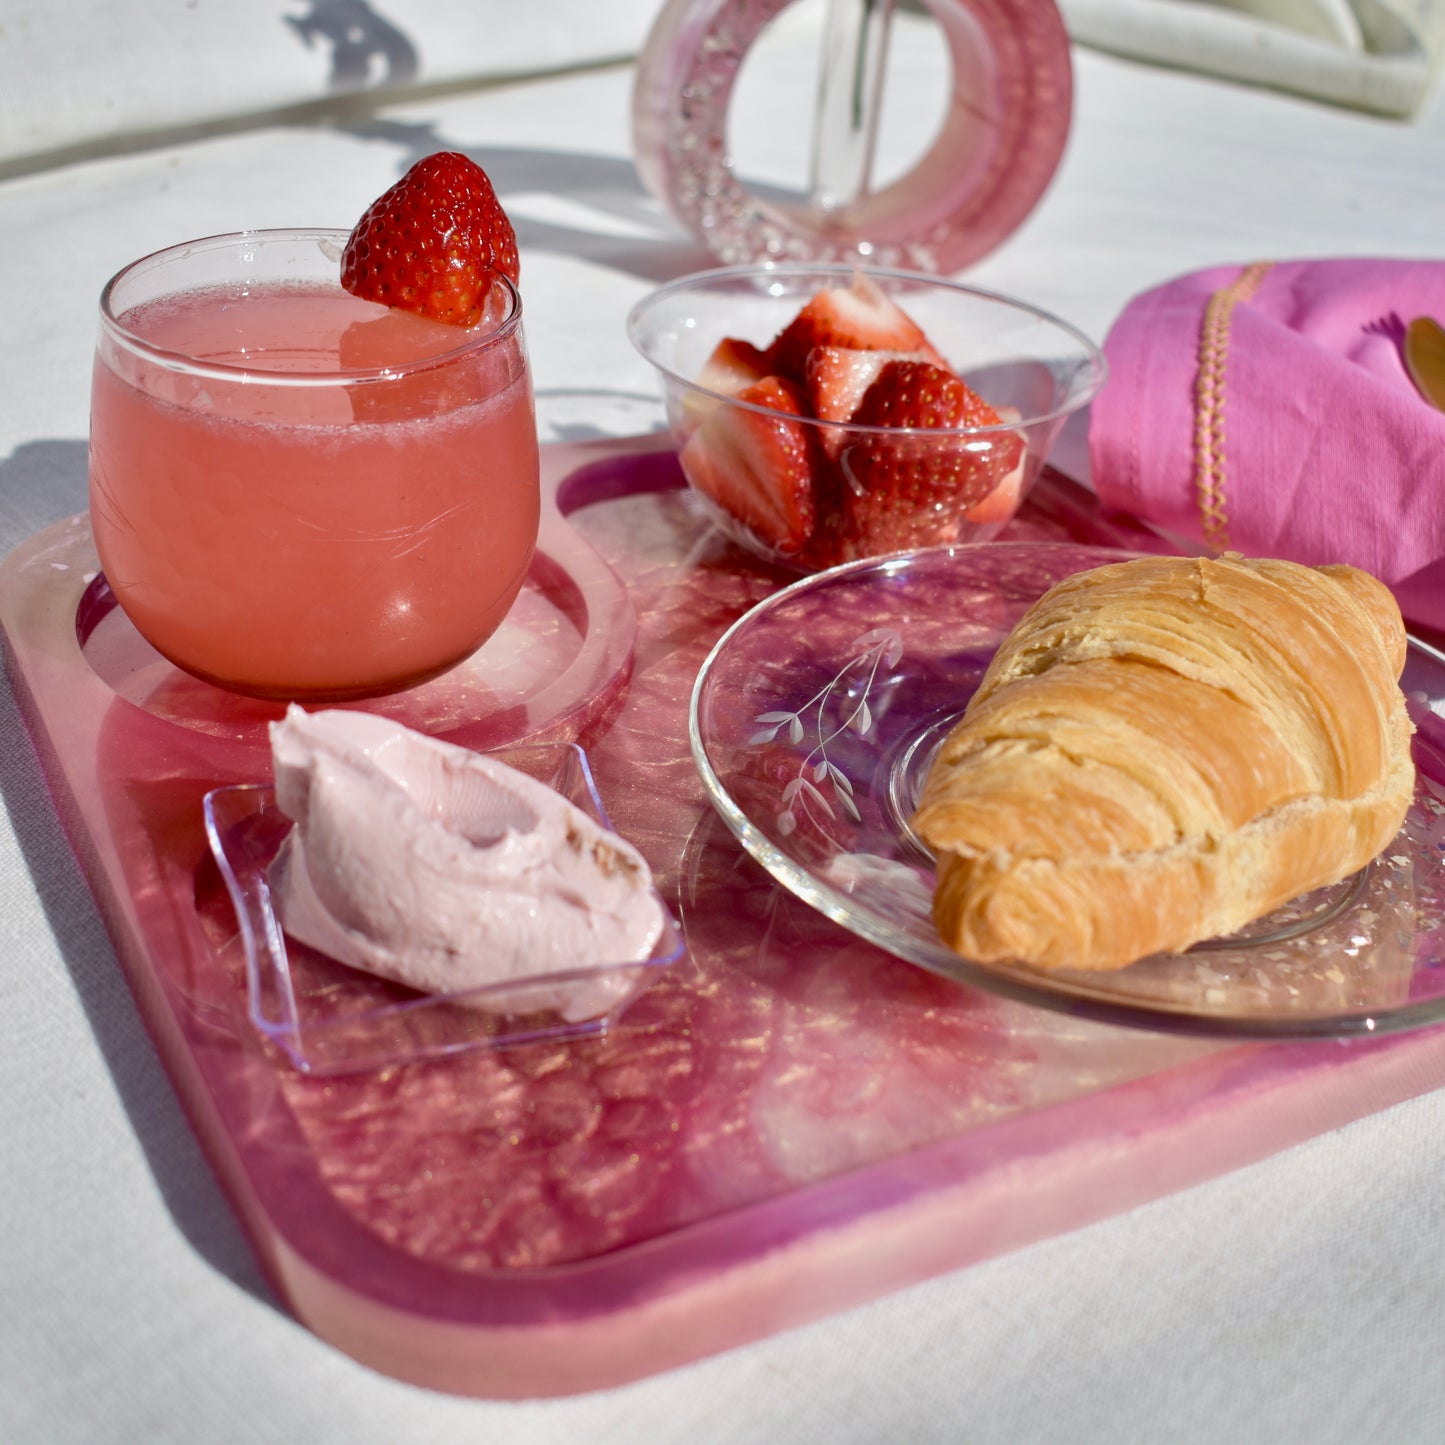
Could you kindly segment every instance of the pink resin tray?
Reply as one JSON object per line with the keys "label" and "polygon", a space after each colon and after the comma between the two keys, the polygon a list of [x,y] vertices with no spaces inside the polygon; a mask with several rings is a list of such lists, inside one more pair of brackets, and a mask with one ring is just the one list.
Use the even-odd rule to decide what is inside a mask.
{"label": "pink resin tray", "polygon": [[[217,786],[267,780],[266,705],[241,701],[179,676],[134,636],[100,580],[83,516],[33,537],[0,566],[0,609],[11,677],[63,819],[158,1050],[280,1298],[313,1332],[378,1370],[423,1386],[477,1396],[543,1396],[600,1388],[675,1366],[1179,1189],[1445,1082],[1445,1034],[1436,1029],[1342,1043],[1221,1043],[1088,1022],[968,988],[885,953],[796,899],[745,853],[711,805],[688,751],[688,697],[700,665],[726,627],[788,580],[729,547],[702,519],[661,440],[547,449],[547,507],[537,564],[510,623],[457,673],[378,708],[474,747],[575,740],[585,747],[610,820],[648,855],[688,951],[604,1033],[318,1079],[299,1071],[250,1024],[236,920],[203,834],[202,797]],[[1047,473],[1010,536],[1158,547],[1145,533],[1095,515],[1086,494]]]}

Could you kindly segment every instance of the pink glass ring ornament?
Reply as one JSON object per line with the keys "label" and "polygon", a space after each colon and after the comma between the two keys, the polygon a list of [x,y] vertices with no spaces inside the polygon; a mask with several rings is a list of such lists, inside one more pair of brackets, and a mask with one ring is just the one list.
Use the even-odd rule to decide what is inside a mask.
{"label": "pink glass ring ornament", "polygon": [[1072,74],[1067,34],[1053,0],[923,0],[941,30],[953,71],[948,108],[933,145],[908,174],[875,192],[869,185],[892,0],[828,0],[815,120],[811,179],[805,205],[767,203],[747,191],[734,174],[726,137],[728,107],[744,59],[764,29],[793,0],[667,0],[639,59],[632,100],[635,159],[643,181],[702,244],[729,265],[766,259],[853,262],[943,273],[955,272],[990,252],[1015,231],[1038,202],[1061,160],[1071,118]]}

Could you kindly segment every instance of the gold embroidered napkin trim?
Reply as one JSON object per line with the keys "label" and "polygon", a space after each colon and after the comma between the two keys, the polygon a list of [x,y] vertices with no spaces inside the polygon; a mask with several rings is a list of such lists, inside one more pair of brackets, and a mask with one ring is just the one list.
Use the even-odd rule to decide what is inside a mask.
{"label": "gold embroidered napkin trim", "polygon": [[1234,282],[1211,295],[1204,312],[1200,339],[1199,362],[1195,388],[1195,493],[1205,543],[1219,552],[1228,549],[1228,518],[1226,505],[1225,426],[1225,376],[1234,306],[1253,297],[1274,262],[1256,262],[1246,267]]}

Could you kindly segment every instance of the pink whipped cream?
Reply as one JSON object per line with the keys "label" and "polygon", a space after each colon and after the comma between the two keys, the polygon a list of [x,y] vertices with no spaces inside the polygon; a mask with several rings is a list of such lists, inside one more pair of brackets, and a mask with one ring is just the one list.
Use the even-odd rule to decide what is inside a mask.
{"label": "pink whipped cream", "polygon": [[[637,850],[548,787],[511,767],[370,714],[339,710],[310,714],[294,706],[270,729],[277,804],[295,824],[271,868],[270,883],[279,919],[289,935],[345,963],[430,993],[470,990],[593,965],[635,962],[648,957],[665,924],[646,862]],[[600,973],[526,993],[525,1008],[556,1007],[570,1020],[604,1013],[635,986],[625,973]],[[510,992],[475,999],[477,1006],[510,1009],[522,1004]]]}

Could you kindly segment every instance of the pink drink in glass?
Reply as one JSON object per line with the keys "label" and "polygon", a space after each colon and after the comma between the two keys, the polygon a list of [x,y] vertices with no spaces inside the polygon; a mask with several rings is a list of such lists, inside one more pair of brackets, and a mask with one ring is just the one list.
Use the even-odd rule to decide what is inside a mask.
{"label": "pink drink in glass", "polygon": [[257,696],[328,701],[392,692],[440,674],[470,655],[498,627],[522,585],[535,546],[539,512],[538,454],[531,388],[515,288],[498,277],[488,319],[466,331],[349,296],[336,279],[344,232],[263,232],[206,240],[151,256],[122,271],[105,290],[92,393],[90,485],[92,529],[107,582],[136,629],[176,666],[223,687]]}

